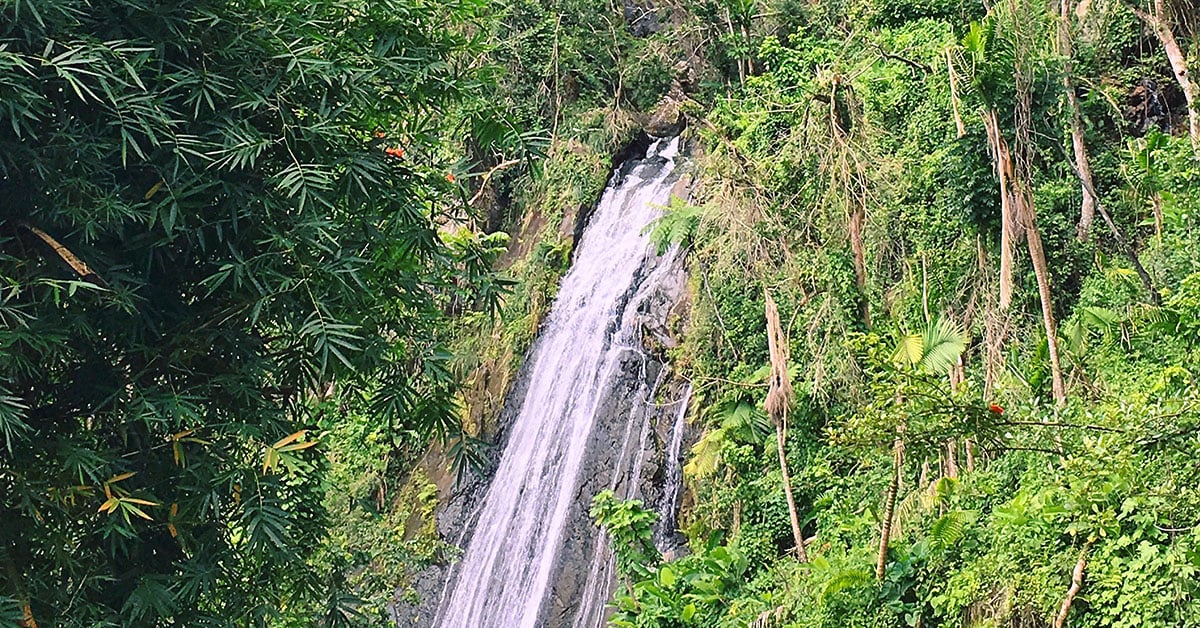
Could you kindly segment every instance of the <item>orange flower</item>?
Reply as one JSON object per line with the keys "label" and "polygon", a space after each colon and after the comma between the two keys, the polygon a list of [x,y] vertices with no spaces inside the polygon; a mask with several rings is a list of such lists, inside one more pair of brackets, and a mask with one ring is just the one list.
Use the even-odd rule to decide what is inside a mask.
{"label": "orange flower", "polygon": [[452,173],[447,173],[445,177],[447,181],[452,183],[455,182],[456,178],[454,174]]}
{"label": "orange flower", "polygon": [[989,410],[993,413],[998,415],[1003,413],[1004,409],[998,405],[993,403],[989,406]]}
{"label": "orange flower", "polygon": [[386,134],[385,133],[384,131],[380,130],[376,130],[374,134],[375,138],[384,138]]}
{"label": "orange flower", "polygon": [[398,158],[402,158],[404,155],[404,150],[399,147],[391,147],[385,149],[385,153],[390,156]]}

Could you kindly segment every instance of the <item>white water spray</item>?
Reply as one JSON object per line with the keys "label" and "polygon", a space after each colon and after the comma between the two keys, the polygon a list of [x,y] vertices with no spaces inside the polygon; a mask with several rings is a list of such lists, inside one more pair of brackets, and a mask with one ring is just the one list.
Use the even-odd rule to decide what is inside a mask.
{"label": "white water spray", "polygon": [[[650,300],[662,294],[662,284],[679,276],[679,252],[657,257],[644,231],[670,200],[679,138],[657,140],[629,173],[613,176],[577,246],[574,264],[565,278],[542,332],[529,358],[528,387],[466,551],[443,595],[436,625],[445,628],[530,628],[540,623],[571,509],[580,499],[581,468],[587,444],[608,391],[614,390],[631,353],[642,353],[640,318]],[[611,570],[593,570],[572,624],[594,628],[603,621],[603,606],[610,589]],[[644,417],[627,425],[625,447],[613,457],[615,466],[632,468],[619,471],[637,478],[648,432]],[[653,390],[641,390],[638,404],[649,406]],[[612,562],[606,547],[592,558]]]}

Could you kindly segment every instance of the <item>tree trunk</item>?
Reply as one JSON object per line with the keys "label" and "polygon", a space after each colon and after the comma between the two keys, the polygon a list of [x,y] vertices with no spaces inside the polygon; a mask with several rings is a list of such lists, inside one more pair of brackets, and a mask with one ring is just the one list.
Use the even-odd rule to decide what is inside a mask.
{"label": "tree trunk", "polygon": [[1016,219],[1013,200],[1012,181],[1013,169],[1011,153],[1006,142],[1001,133],[997,113],[993,110],[987,110],[984,115],[984,121],[995,170],[999,181],[1001,202],[1000,280],[999,295],[999,302],[1001,310],[1007,309],[1011,302],[1013,286],[1013,251],[1016,241],[1019,237],[1019,223]]}
{"label": "tree trunk", "polygon": [[1175,77],[1184,95],[1189,117],[1189,136],[1195,149],[1200,144],[1200,112],[1196,101],[1195,88],[1188,71],[1186,56],[1174,35],[1168,18],[1164,0],[1155,0],[1154,4],[1156,17],[1154,29],[1163,45]]}
{"label": "tree trunk", "polygon": [[897,438],[894,444],[894,461],[891,480],[885,498],[883,519],[881,529],[880,544],[876,568],[876,578],[882,582],[886,572],[887,556],[891,533],[895,506],[899,489],[902,454],[902,442]]}
{"label": "tree trunk", "polygon": [[957,479],[959,475],[959,470],[957,460],[957,439],[949,439],[946,448],[946,466],[944,474],[947,478]]}
{"label": "tree trunk", "polygon": [[1188,111],[1189,127],[1189,136],[1194,148],[1200,148],[1200,112],[1196,101],[1195,86],[1191,80],[1187,65],[1187,58],[1173,32],[1166,5],[1164,0],[1154,0],[1153,13],[1146,12],[1139,7],[1130,5],[1135,14],[1152,30],[1164,48],[1173,73],[1184,96]]}
{"label": "tree trunk", "polygon": [[1052,390],[1056,405],[1061,406],[1066,403],[1066,393],[1058,351],[1056,325],[1053,310],[1052,293],[1048,268],[1039,231],[1036,224],[1031,202],[1024,212],[1027,223],[1026,225],[1028,246],[1038,285],[1044,327],[1047,338],[1049,359],[1052,379]]}
{"label": "tree trunk", "polygon": [[797,556],[800,561],[804,563],[808,562],[803,535],[794,498],[791,487],[791,482],[785,453],[786,431],[786,410],[782,421],[776,423],[777,445],[779,461],[784,489],[789,512],[790,522],[796,546]]}
{"label": "tree trunk", "polygon": [[786,429],[788,408],[790,404],[792,389],[787,371],[788,345],[782,329],[778,309],[768,290],[764,289],[768,342],[771,366],[770,386],[764,408],[776,426],[778,456],[785,495],[789,511],[790,520],[798,557],[801,562],[807,562],[804,539],[792,490],[786,457]]}
{"label": "tree trunk", "polygon": [[1015,173],[1010,191],[1013,197],[1014,214],[1021,230],[1026,236],[1029,253],[1037,281],[1047,343],[1052,380],[1052,389],[1056,406],[1063,406],[1067,400],[1057,343],[1057,332],[1053,309],[1051,282],[1044,249],[1038,227],[1031,186],[1032,179],[1033,143],[1031,138],[1032,126],[1032,99],[1030,82],[1018,71],[1017,80],[1017,90],[1018,96],[1015,113],[1017,159],[1014,168]]}
{"label": "tree trunk", "polygon": [[[951,438],[946,444],[946,464],[943,471],[944,477],[958,478],[959,473],[957,457],[958,451],[957,439]],[[965,369],[961,354],[949,370],[949,379],[950,391],[951,397],[958,390],[965,380]]]}
{"label": "tree trunk", "polygon": [[1156,237],[1161,246],[1164,227],[1163,202],[1161,194],[1155,191],[1151,199],[1152,211],[1154,220]]}
{"label": "tree trunk", "polygon": [[866,285],[866,267],[863,228],[865,217],[865,212],[861,205],[857,205],[851,209],[848,219],[848,231],[852,252],[857,286],[859,293],[859,301],[860,315],[865,326],[869,329],[871,325],[869,303]]}
{"label": "tree trunk", "polygon": [[1090,540],[1081,551],[1080,556],[1073,571],[1071,584],[1053,623],[1054,628],[1063,628],[1068,614],[1074,599],[1081,589],[1083,581],[1084,570],[1086,566],[1087,554],[1092,544]]}
{"label": "tree trunk", "polygon": [[1073,81],[1073,45],[1071,39],[1071,0],[1061,0],[1060,5],[1061,17],[1058,29],[1060,51],[1065,59],[1063,81],[1066,94],[1070,121],[1072,145],[1082,188],[1082,201],[1080,217],[1077,227],[1077,236],[1080,241],[1087,241],[1095,214],[1096,200],[1092,193],[1095,187],[1088,153],[1084,137],[1084,130],[1081,112]]}
{"label": "tree trunk", "polygon": [[950,48],[946,49],[946,60],[948,72],[952,109],[956,128],[957,138],[962,138],[966,133],[966,128],[960,110],[960,101],[958,93],[958,78],[953,66]]}

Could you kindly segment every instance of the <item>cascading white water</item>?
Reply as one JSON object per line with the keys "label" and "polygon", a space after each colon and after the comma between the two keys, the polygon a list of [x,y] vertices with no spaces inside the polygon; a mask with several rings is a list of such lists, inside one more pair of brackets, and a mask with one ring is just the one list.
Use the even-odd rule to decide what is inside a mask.
{"label": "cascading white water", "polygon": [[[446,628],[523,628],[537,625],[547,598],[572,507],[591,495],[580,496],[582,460],[601,408],[630,364],[630,354],[642,353],[640,314],[680,272],[678,251],[657,257],[644,230],[661,212],[678,177],[674,172],[679,139],[657,139],[631,171],[613,176],[579,242],[571,270],[566,275],[546,324],[529,358],[528,387],[464,555],[441,600],[436,625]],[[627,423],[625,443],[612,465],[627,468],[621,473],[637,478],[648,432],[645,416]],[[579,606],[602,609],[610,584],[590,579]],[[598,626],[603,619],[603,610],[583,612],[572,622],[578,626]],[[642,405],[649,406],[651,390],[640,390]],[[604,547],[592,556],[612,562]]]}
{"label": "cascading white water", "polygon": [[686,418],[692,392],[690,382],[685,388],[676,413],[670,436],[670,440],[666,452],[665,485],[661,516],[655,534],[655,544],[661,553],[670,550],[670,537],[675,534],[676,518],[678,511],[679,493],[683,485],[682,462],[682,446],[686,424]]}

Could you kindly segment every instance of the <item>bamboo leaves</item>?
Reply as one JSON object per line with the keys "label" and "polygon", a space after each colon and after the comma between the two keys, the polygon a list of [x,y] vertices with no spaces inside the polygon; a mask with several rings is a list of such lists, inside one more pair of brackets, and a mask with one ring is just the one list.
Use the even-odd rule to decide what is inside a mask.
{"label": "bamboo leaves", "polygon": [[111,515],[120,514],[126,525],[131,523],[130,514],[148,521],[153,521],[152,517],[144,511],[141,507],[157,506],[161,504],[149,500],[133,497],[129,491],[117,484],[134,476],[136,472],[126,472],[112,477],[101,483],[107,500],[99,507],[98,512],[107,513]]}
{"label": "bamboo leaves", "polygon": [[[212,608],[227,609],[229,622],[266,608],[306,626],[315,600],[315,562],[325,528],[323,473],[313,430],[355,408],[379,407],[383,438],[397,449],[460,433],[453,374],[446,372],[443,327],[453,312],[497,307],[504,286],[491,267],[498,243],[473,260],[438,237],[439,221],[468,223],[467,209],[443,176],[462,159],[442,141],[460,120],[451,114],[495,80],[480,63],[459,64],[457,55],[478,46],[457,27],[483,9],[468,3],[432,4],[400,0],[245,5],[219,2],[22,2],[6,6],[0,23],[0,319],[0,436],[5,442],[0,474],[12,478],[22,501],[0,525],[0,535],[44,625],[210,623]],[[405,160],[388,158],[370,139],[377,128],[404,135]],[[478,148],[503,156],[509,143],[534,141],[513,125]],[[128,572],[173,585],[163,590],[110,584]]]}
{"label": "bamboo leaves", "polygon": [[264,451],[262,469],[263,473],[269,473],[275,470],[282,462],[287,463],[290,458],[286,454],[307,449],[316,445],[319,441],[314,439],[299,441],[308,434],[309,430],[300,430],[281,439],[266,447]]}

